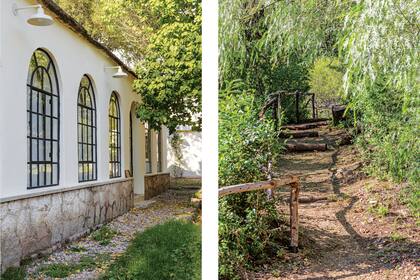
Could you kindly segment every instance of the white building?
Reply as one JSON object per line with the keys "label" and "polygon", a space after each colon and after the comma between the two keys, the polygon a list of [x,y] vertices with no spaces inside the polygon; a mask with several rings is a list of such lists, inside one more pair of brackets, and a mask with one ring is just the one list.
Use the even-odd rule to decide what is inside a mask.
{"label": "white building", "polygon": [[202,137],[202,133],[199,131],[194,131],[188,126],[181,126],[177,128],[177,133],[179,136],[179,140],[178,147],[173,145],[172,138],[175,136],[170,136],[169,139],[167,161],[167,167],[173,177],[192,178],[201,178],[202,172]]}
{"label": "white building", "polygon": [[[1,269],[16,265],[24,258],[47,251],[58,246],[63,242],[77,237],[97,226],[127,211],[132,207],[134,194],[150,197],[166,189],[169,184],[166,156],[167,152],[167,130],[163,127],[160,133],[152,131],[146,132],[145,126],[139,122],[134,113],[136,106],[141,106],[141,97],[131,89],[136,74],[103,45],[91,38],[81,26],[50,0],[39,1],[54,23],[48,26],[36,26],[27,22],[37,9],[20,10],[15,14],[12,8],[36,4],[36,1],[16,0],[0,0],[0,7],[0,153]],[[118,69],[105,68],[118,66],[129,75],[120,79],[112,77]]]}

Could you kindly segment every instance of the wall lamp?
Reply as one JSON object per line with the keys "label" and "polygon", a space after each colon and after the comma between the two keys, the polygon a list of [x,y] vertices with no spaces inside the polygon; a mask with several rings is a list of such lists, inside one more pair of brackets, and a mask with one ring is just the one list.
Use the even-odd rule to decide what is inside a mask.
{"label": "wall lamp", "polygon": [[23,10],[30,9],[34,9],[36,8],[37,10],[35,14],[28,18],[27,22],[32,25],[39,26],[47,26],[53,24],[53,19],[49,16],[44,13],[44,10],[40,4],[34,5],[29,6],[19,7],[18,8],[16,4],[13,4],[12,9],[14,15],[16,16],[18,15],[18,11]]}
{"label": "wall lamp", "polygon": [[127,77],[128,74],[122,70],[121,66],[112,66],[110,67],[103,67],[106,69],[118,69],[117,72],[112,75],[112,77],[117,78],[122,78]]}

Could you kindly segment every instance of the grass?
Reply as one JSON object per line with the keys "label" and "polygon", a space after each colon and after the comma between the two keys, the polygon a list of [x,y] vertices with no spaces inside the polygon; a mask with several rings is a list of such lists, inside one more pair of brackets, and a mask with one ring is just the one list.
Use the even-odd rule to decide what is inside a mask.
{"label": "grass", "polygon": [[93,240],[97,241],[101,245],[105,246],[109,244],[112,239],[118,232],[112,229],[107,226],[103,226],[98,230],[94,232],[93,232],[91,236]]}
{"label": "grass", "polygon": [[0,277],[1,280],[24,280],[26,276],[26,274],[24,268],[20,267],[11,267],[7,269]]}
{"label": "grass", "polygon": [[80,262],[74,263],[56,263],[43,266],[37,271],[44,276],[55,278],[64,278],[81,271],[94,268],[101,266],[105,263],[109,262],[112,258],[107,254],[100,254],[95,257],[89,256],[82,256],[79,261]]}
{"label": "grass", "polygon": [[374,206],[370,206],[368,209],[369,212],[383,218],[389,214],[389,207],[381,203],[378,203],[380,204]]}
{"label": "grass", "polygon": [[118,258],[101,277],[101,279],[125,280],[136,279],[161,280],[162,279],[190,280],[201,279],[201,230],[199,226],[188,222],[177,220],[173,220],[160,225],[158,225],[136,235],[125,253]]}
{"label": "grass", "polygon": [[43,266],[37,271],[45,275],[54,278],[64,278],[79,271],[91,268],[96,267],[96,262],[94,258],[90,256],[81,256],[79,263],[56,263]]}
{"label": "grass", "polygon": [[78,253],[80,252],[84,252],[88,250],[84,247],[79,245],[72,245],[74,246],[70,246],[69,250],[72,252]]}
{"label": "grass", "polygon": [[390,238],[392,241],[396,242],[401,241],[406,239],[405,237],[398,232],[395,231],[391,233]]}
{"label": "grass", "polygon": [[414,217],[418,220],[420,219],[420,186],[416,186],[412,185],[408,186],[401,191],[399,199],[401,203],[405,204],[410,210],[410,211]]}

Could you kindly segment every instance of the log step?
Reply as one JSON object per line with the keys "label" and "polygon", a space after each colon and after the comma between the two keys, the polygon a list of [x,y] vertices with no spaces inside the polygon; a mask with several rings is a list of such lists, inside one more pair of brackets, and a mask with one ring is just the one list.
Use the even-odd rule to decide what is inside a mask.
{"label": "log step", "polygon": [[313,137],[317,137],[319,136],[319,132],[317,131],[290,131],[286,132],[281,132],[279,135],[280,138],[292,138],[297,139],[295,138]]}
{"label": "log step", "polygon": [[296,143],[286,143],[286,145],[285,145],[287,150],[293,152],[315,151],[326,151],[327,149],[327,144],[323,143],[298,143],[294,142]]}
{"label": "log step", "polygon": [[320,121],[322,122],[307,123],[291,125],[288,125],[282,126],[283,131],[284,129],[295,130],[303,130],[316,128],[320,126],[327,125],[330,123],[327,121]]}

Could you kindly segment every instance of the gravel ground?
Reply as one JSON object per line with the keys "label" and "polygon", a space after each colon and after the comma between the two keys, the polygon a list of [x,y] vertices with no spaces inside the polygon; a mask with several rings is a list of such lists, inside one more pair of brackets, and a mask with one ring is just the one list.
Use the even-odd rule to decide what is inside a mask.
{"label": "gravel ground", "polygon": [[27,279],[53,279],[42,274],[39,270],[44,266],[52,264],[73,263],[79,262],[80,258],[84,256],[89,256],[98,259],[97,263],[95,268],[91,268],[71,275],[64,279],[97,279],[110,263],[125,251],[135,234],[148,228],[164,222],[170,219],[179,218],[187,219],[191,218],[194,210],[189,203],[193,191],[189,191],[169,190],[169,191],[152,199],[156,201],[146,207],[138,205],[129,212],[115,219],[106,225],[117,232],[108,245],[101,245],[96,241],[91,239],[90,235],[79,240],[65,245],[62,249],[56,251],[47,257],[35,260],[26,265]]}

